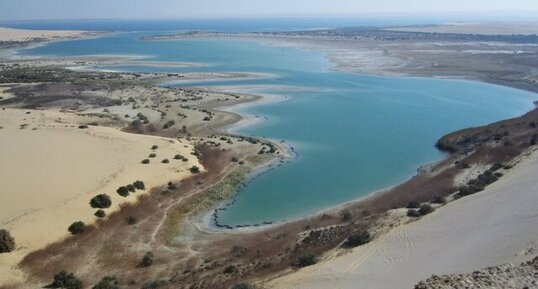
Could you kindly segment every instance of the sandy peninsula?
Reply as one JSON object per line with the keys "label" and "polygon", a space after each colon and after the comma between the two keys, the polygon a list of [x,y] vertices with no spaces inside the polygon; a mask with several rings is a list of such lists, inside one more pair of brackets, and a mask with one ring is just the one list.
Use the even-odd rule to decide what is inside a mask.
{"label": "sandy peninsula", "polygon": [[62,39],[77,38],[84,37],[90,35],[91,33],[85,31],[69,30],[37,30],[17,29],[0,27],[0,42],[10,43],[9,42],[22,44],[26,43],[35,42],[49,41]]}

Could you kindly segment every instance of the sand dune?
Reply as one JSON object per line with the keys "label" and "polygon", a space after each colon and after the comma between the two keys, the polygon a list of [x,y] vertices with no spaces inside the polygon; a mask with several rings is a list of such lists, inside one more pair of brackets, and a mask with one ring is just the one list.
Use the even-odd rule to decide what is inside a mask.
{"label": "sand dune", "polygon": [[326,261],[272,281],[269,288],[318,289],[335,288],[342,289],[411,288],[422,279],[429,278],[432,274],[465,273],[488,266],[512,262],[516,264],[533,257],[532,253],[538,247],[538,216],[536,212],[538,180],[535,175],[538,168],[538,152],[534,152],[499,181],[482,192],[451,203],[416,222],[401,226],[382,237],[341,257],[333,257]]}
{"label": "sand dune", "polygon": [[62,38],[69,38],[80,37],[86,33],[82,31],[70,30],[30,30],[18,29],[6,28],[0,27],[0,41],[8,41],[25,42],[32,41],[37,39],[46,40],[50,40]]}
{"label": "sand dune", "polygon": [[[124,133],[112,128],[91,126],[87,129],[79,129],[78,125],[61,123],[54,121],[61,117],[66,118],[64,113],[49,111],[30,111],[28,115],[25,110],[7,109],[0,111],[0,181],[0,227],[9,230],[16,240],[18,249],[14,253],[0,255],[0,276],[20,277],[14,272],[8,273],[10,267],[18,262],[26,253],[43,247],[68,235],[67,228],[72,222],[80,220],[90,224],[97,218],[93,215],[96,210],[90,207],[89,200],[97,194],[106,193],[111,196],[113,204],[111,208],[104,210],[108,213],[116,209],[123,203],[136,201],[138,196],[149,191],[139,191],[126,198],[120,196],[115,192],[118,187],[132,183],[136,180],[143,180],[147,188],[164,184],[172,180],[179,180],[190,175],[189,168],[194,165],[200,166],[197,159],[191,154],[193,147],[173,139]],[[158,155],[147,166],[140,162],[153,152]],[[189,158],[188,162],[173,159],[177,153]],[[170,159],[169,165],[160,162],[165,158]],[[152,144],[160,146],[156,151],[151,150]]]}

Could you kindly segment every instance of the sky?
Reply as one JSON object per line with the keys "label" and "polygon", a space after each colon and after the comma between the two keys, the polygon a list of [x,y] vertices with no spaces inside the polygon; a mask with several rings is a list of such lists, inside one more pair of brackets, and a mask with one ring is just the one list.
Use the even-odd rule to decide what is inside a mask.
{"label": "sky", "polygon": [[0,0],[0,21],[17,20],[73,19],[152,19],[165,18],[169,19],[184,18],[284,16],[332,16],[341,15],[345,16],[356,15],[389,16],[393,15],[424,16],[452,14],[486,14],[505,16],[534,13],[538,14],[538,0]]}

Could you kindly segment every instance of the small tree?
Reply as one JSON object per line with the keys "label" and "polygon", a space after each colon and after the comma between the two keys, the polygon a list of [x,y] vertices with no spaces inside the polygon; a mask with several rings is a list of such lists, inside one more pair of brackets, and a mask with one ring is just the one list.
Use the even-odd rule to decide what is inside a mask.
{"label": "small tree", "polygon": [[92,289],[120,289],[118,280],[116,278],[109,276],[107,276],[103,278],[102,277],[101,281],[92,287]]}
{"label": "small tree", "polygon": [[133,183],[133,184],[136,189],[141,190],[145,190],[145,184],[141,181],[138,180]]}
{"label": "small tree", "polygon": [[135,187],[133,184],[129,184],[125,187],[127,188],[129,192],[134,192],[132,193],[136,192],[136,188]]}
{"label": "small tree", "polygon": [[200,172],[200,171],[199,167],[195,166],[193,166],[190,168],[190,172],[194,174],[196,174]]}
{"label": "small tree", "polygon": [[16,244],[14,239],[11,235],[9,231],[2,229],[0,229],[0,253],[7,253],[11,252],[16,249]]}
{"label": "small tree", "polygon": [[85,223],[81,221],[78,221],[73,223],[68,227],[68,231],[73,235],[82,233],[85,231],[86,227]]}
{"label": "small tree", "polygon": [[159,148],[158,147],[157,145],[153,145],[151,148],[151,150],[155,150]]}
{"label": "small tree", "polygon": [[145,159],[140,162],[143,164],[149,164],[150,162],[150,160],[149,159]]}
{"label": "small tree", "polygon": [[112,202],[110,197],[106,194],[99,194],[91,199],[90,201],[90,205],[92,208],[96,208],[101,209],[108,208],[111,206]]}
{"label": "small tree", "polygon": [[82,281],[75,277],[73,273],[67,273],[66,271],[62,271],[54,275],[54,277],[53,281],[49,286],[49,287],[54,288],[77,289],[82,289],[83,285]]}
{"label": "small tree", "polygon": [[144,256],[141,261],[140,266],[145,267],[150,267],[153,263],[153,253],[148,251]]}
{"label": "small tree", "polygon": [[166,164],[170,162],[169,161],[168,159],[164,159],[163,158],[162,163]]}
{"label": "small tree", "polygon": [[117,193],[121,196],[123,197],[127,197],[129,194],[129,189],[128,191],[127,187],[123,186],[117,189]]}
{"label": "small tree", "polygon": [[350,235],[347,239],[347,245],[354,247],[360,246],[369,242],[370,242],[371,238],[371,237],[368,231],[364,230],[359,230]]}

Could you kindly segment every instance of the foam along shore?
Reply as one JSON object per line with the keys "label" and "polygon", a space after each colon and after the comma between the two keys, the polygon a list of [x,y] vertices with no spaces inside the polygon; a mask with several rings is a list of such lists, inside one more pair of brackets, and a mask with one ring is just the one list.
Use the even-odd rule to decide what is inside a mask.
{"label": "foam along shore", "polygon": [[[105,210],[108,215],[126,202],[135,202],[140,195],[148,193],[150,188],[165,184],[170,181],[178,181],[191,175],[189,168],[195,165],[202,168],[196,157],[190,155],[193,150],[192,145],[168,138],[125,133],[113,128],[97,127],[79,128],[77,116],[54,111],[6,109],[0,111],[0,180],[4,197],[0,203],[0,221],[1,227],[10,231],[17,244],[17,250],[11,253],[0,255],[0,275],[4,284],[23,278],[22,273],[12,268],[28,253],[44,247],[69,235],[67,229],[74,221],[82,221],[89,225],[97,219],[94,215],[96,209],[90,208],[89,201],[94,195],[105,193],[112,198],[112,207]],[[130,184],[139,179],[145,183],[146,189],[131,193],[126,199],[115,192],[118,187]],[[141,163],[152,152],[158,156],[151,159],[150,165]],[[176,153],[188,157],[188,161],[173,160]],[[169,163],[162,163],[162,159],[170,159]],[[158,149],[152,150],[152,145],[157,145]]]}
{"label": "foam along shore", "polygon": [[538,154],[536,150],[522,157],[520,163],[506,174],[502,179],[481,192],[450,203],[418,221],[397,227],[369,244],[355,249],[347,254],[339,257],[335,254],[318,264],[287,275],[270,282],[266,288],[292,289],[351,288],[385,289],[392,288],[412,288],[418,282],[435,274],[469,273],[484,267],[509,263],[518,264],[534,257],[533,253],[538,247],[538,237],[536,230],[538,223],[536,212],[538,180],[534,177],[538,166]]}
{"label": "foam along shore", "polygon": [[49,41],[68,38],[75,38],[87,36],[88,32],[75,30],[35,30],[17,29],[0,27],[0,42],[18,42],[22,43],[38,41]]}

